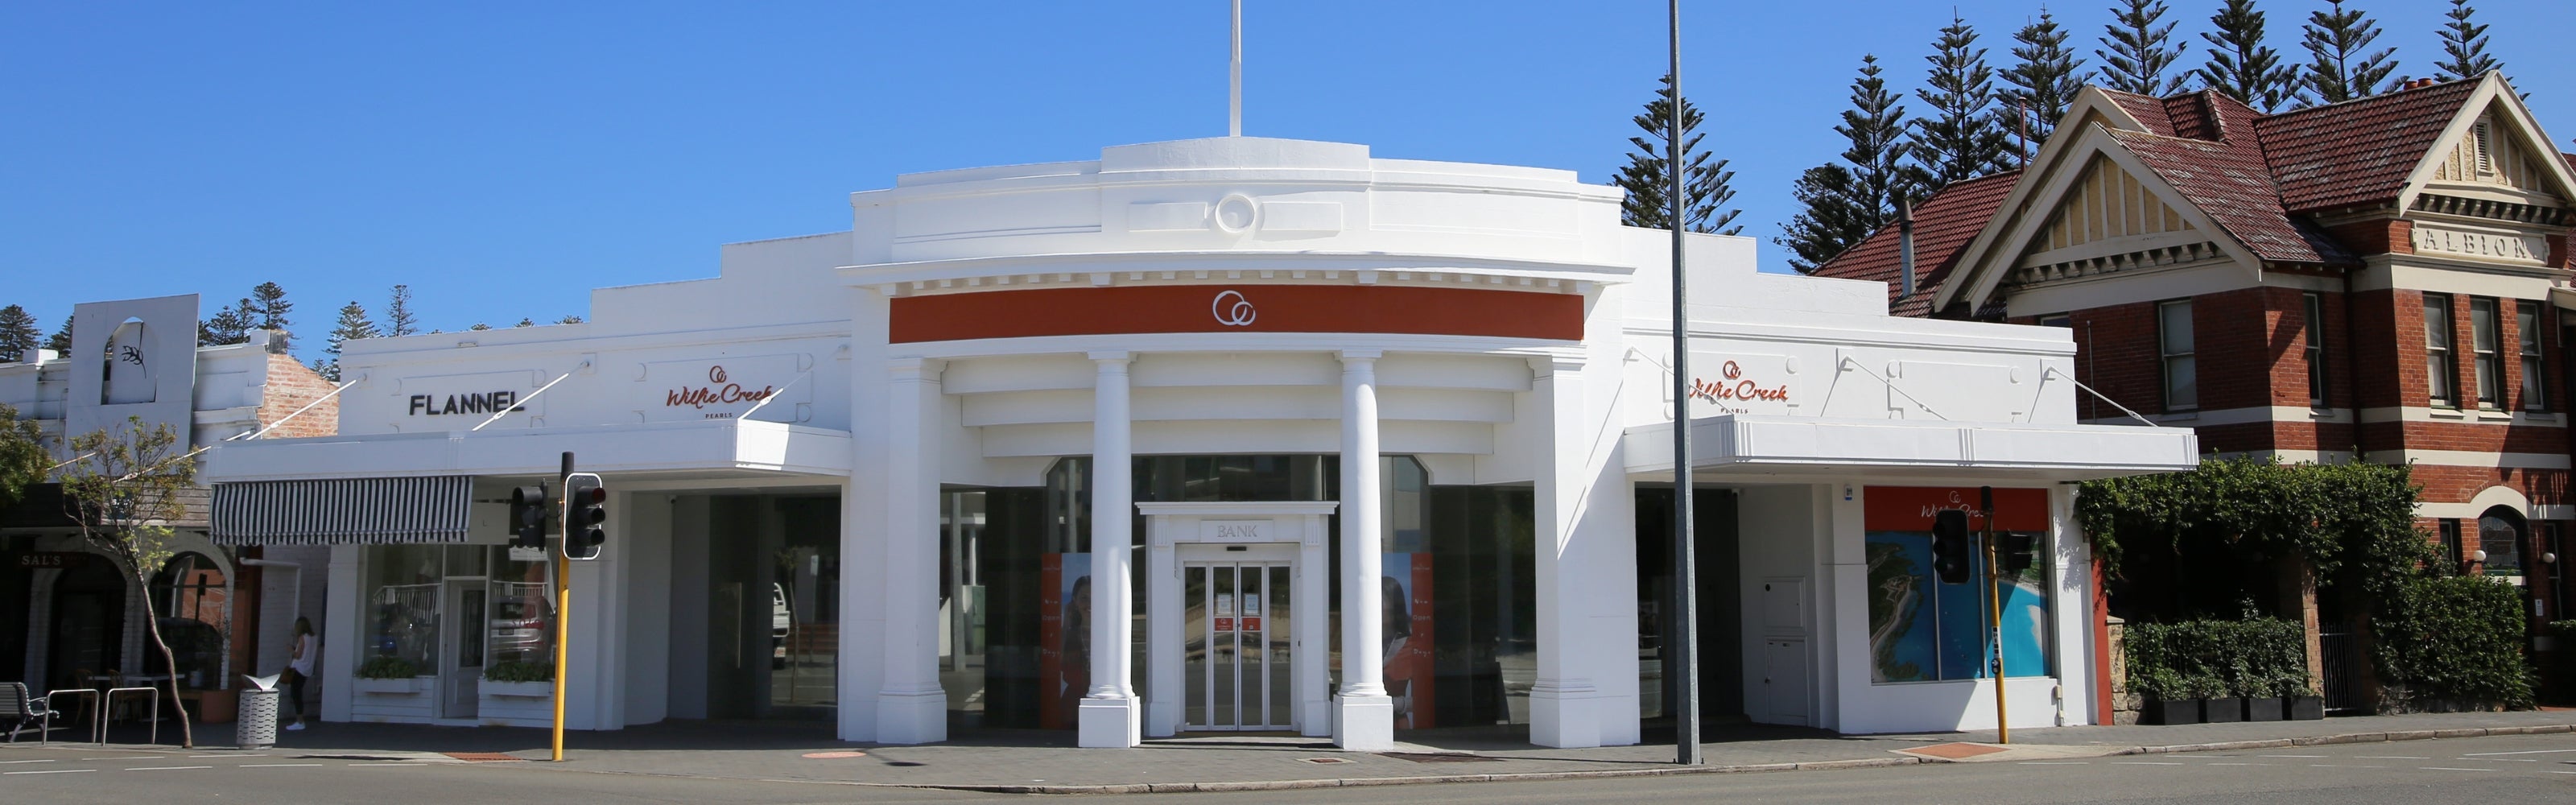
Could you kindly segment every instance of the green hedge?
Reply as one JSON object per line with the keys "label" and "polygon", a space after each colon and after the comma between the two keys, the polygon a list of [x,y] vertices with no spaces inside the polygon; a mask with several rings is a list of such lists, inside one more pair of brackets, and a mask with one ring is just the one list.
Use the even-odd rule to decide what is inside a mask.
{"label": "green hedge", "polygon": [[2533,688],[2521,654],[2524,627],[2518,590],[2502,581],[2473,576],[2410,579],[2394,597],[2383,601],[2372,619],[2377,641],[2376,661],[2382,683],[2406,686],[2414,696],[2447,699],[2460,703],[2526,709],[2533,705]]}
{"label": "green hedge", "polygon": [[2298,623],[2275,618],[2252,617],[2242,620],[2195,620],[2167,624],[2143,623],[2126,626],[2123,639],[2130,690],[2148,699],[2192,699],[2237,696],[2259,697],[2316,695],[2308,686],[2304,633]]}
{"label": "green hedge", "polygon": [[362,664],[356,673],[356,677],[370,679],[407,679],[419,675],[420,670],[417,664],[403,658],[391,656],[378,656]]}

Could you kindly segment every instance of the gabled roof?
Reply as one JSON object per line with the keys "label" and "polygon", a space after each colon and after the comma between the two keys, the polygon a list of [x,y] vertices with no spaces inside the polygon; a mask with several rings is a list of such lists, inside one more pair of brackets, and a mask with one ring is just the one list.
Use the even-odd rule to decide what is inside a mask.
{"label": "gabled roof", "polygon": [[2129,131],[2111,131],[2111,136],[2193,205],[2212,218],[2227,233],[2264,260],[2272,262],[2341,265],[2358,264],[2352,256],[2312,226],[2293,219],[2283,208],[2278,190],[2257,149],[2234,141],[2218,142]]}
{"label": "gabled roof", "polygon": [[[1994,304],[1993,294],[2026,246],[2034,226],[2052,215],[2070,180],[2097,156],[2109,158],[2151,185],[2163,184],[2171,202],[2219,234],[2220,247],[2258,274],[2267,263],[2351,267],[2359,262],[2309,216],[2356,205],[2401,206],[2410,203],[2443,157],[2436,147],[2461,135],[2473,121],[2493,108],[2506,131],[2530,148],[2549,141],[2500,75],[2490,74],[2475,80],[2421,84],[2369,98],[2266,116],[2221,93],[2207,90],[2160,98],[2089,87],[2077,95],[2059,133],[2043,146],[1985,226],[1951,262],[1964,266],[1953,283],[1947,274],[1923,309],[1969,301]],[[2560,197],[2576,200],[2576,170],[2544,169]],[[1844,264],[1843,275],[1889,274],[1893,268]]]}
{"label": "gabled roof", "polygon": [[2421,160],[2439,142],[2461,107],[2481,85],[2481,81],[2457,81],[2256,118],[2254,125],[2279,188],[2282,207],[2299,212],[2394,200]]}
{"label": "gabled roof", "polygon": [[1888,286],[1890,316],[1928,316],[1935,292],[1950,275],[1964,249],[1993,216],[2012,189],[2021,172],[2013,171],[1957,182],[1942,189],[1914,210],[1917,289],[1911,297],[1904,296],[1901,272],[1900,227],[1892,222],[1818,267],[1812,274],[1819,276],[1885,282]]}

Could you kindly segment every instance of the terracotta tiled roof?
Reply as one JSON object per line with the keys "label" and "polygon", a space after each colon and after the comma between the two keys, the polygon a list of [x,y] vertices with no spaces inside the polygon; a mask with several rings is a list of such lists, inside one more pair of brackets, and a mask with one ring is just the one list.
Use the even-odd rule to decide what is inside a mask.
{"label": "terracotta tiled roof", "polygon": [[2137,119],[2151,131],[2169,135],[2173,134],[2174,126],[2167,109],[2164,99],[2102,88],[2098,88],[2125,112]]}
{"label": "terracotta tiled roof", "polygon": [[2349,254],[2310,228],[2303,228],[2284,211],[2277,188],[2264,164],[2262,152],[2241,139],[2218,142],[2117,130],[2110,134],[2192,204],[2266,262],[2349,265],[2355,262]]}
{"label": "terracotta tiled roof", "polygon": [[1900,228],[1893,222],[1817,268],[1815,276],[1887,282],[1891,316],[1928,316],[1932,298],[1951,273],[1961,253],[1999,209],[2020,175],[2018,170],[1953,183],[1922,202],[1914,211],[1916,264],[1918,272],[1916,294],[1903,297],[1900,270]]}
{"label": "terracotta tiled roof", "polygon": [[2306,212],[2395,199],[2404,182],[2454,118],[2458,107],[2480,86],[2478,81],[2457,81],[2257,118],[2253,121],[2281,193],[2281,205],[2290,212]]}

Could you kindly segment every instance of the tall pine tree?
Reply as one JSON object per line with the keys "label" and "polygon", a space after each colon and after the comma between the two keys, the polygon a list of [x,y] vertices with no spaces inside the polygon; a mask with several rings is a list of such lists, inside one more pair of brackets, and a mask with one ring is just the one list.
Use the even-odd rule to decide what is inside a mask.
{"label": "tall pine tree", "polygon": [[1930,65],[1926,86],[1916,93],[1933,111],[1929,116],[1916,120],[1910,144],[1918,172],[1913,177],[1929,191],[1956,182],[2013,168],[2005,116],[1996,112],[1991,70],[1985,60],[1986,49],[1974,47],[1978,36],[1972,27],[1954,14],[1954,23],[1943,28],[1935,42],[1936,53],[1925,58]]}
{"label": "tall pine tree", "polygon": [[1888,90],[1874,55],[1867,55],[1850,89],[1851,108],[1841,112],[1842,122],[1833,129],[1848,140],[1848,147],[1839,155],[1843,161],[1810,168],[1797,180],[1792,193],[1802,209],[1773,241],[1792,250],[1791,266],[1802,273],[1810,272],[1892,220],[1897,199],[1912,199],[1916,194],[1906,180],[1906,160],[1910,150],[1904,140],[1907,129],[1904,107],[1896,103],[1898,97]]}
{"label": "tall pine tree", "polygon": [[2473,79],[2501,68],[2501,63],[2485,52],[2488,39],[2485,33],[2488,26],[2470,22],[2475,10],[2464,0],[2451,0],[2452,9],[2445,14],[2449,22],[2445,23],[2440,34],[2447,60],[2435,65],[2438,76],[2448,80]]}
{"label": "tall pine tree", "polygon": [[286,299],[286,291],[275,282],[264,282],[254,287],[252,301],[243,308],[250,315],[253,328],[277,332],[274,343],[280,351],[291,351],[292,336],[290,330],[291,321],[288,315],[294,305]]}
{"label": "tall pine tree", "polygon": [[[1662,76],[1656,96],[1633,121],[1646,135],[1629,138],[1634,149],[1613,183],[1627,191],[1622,206],[1622,223],[1631,226],[1660,229],[1669,227],[1671,205],[1669,156],[1672,152],[1669,127],[1675,105],[1671,75]],[[1703,136],[1696,131],[1704,116],[1686,97],[1679,101],[1684,171],[1684,230],[1692,232],[1738,234],[1742,227],[1728,226],[1741,210],[1718,210],[1735,195],[1729,184],[1733,175],[1725,159],[1710,160],[1710,155],[1698,147]]]}
{"label": "tall pine tree", "polygon": [[67,356],[72,352],[72,333],[74,320],[73,316],[67,315],[60,328],[47,339],[42,348],[53,351],[58,355]]}
{"label": "tall pine tree", "polygon": [[328,357],[315,362],[316,371],[335,383],[340,381],[339,364],[343,346],[348,340],[378,337],[379,333],[377,326],[369,319],[366,310],[357,302],[352,300],[340,309],[338,321],[328,337],[325,351]]}
{"label": "tall pine tree", "polygon": [[2264,45],[2265,13],[2254,8],[2253,0],[2227,0],[2224,8],[2210,19],[2216,30],[2199,34],[2211,47],[2207,50],[2208,60],[2195,73],[2202,84],[2266,113],[2276,111],[2294,97],[2302,82],[2296,68],[2282,63],[2276,50]]}
{"label": "tall pine tree", "polygon": [[199,346],[218,346],[245,343],[249,340],[248,331],[254,327],[258,320],[253,303],[249,298],[242,298],[234,305],[220,309],[212,316],[201,322],[199,333]]}
{"label": "tall pine tree", "polygon": [[0,363],[27,361],[38,347],[42,338],[37,322],[21,305],[12,304],[0,308]]}
{"label": "tall pine tree", "polygon": [[2166,71],[2175,68],[2184,55],[2184,47],[2172,43],[2171,35],[2178,22],[2158,22],[2169,9],[2161,0],[2118,0],[2123,5],[2113,7],[2113,21],[2107,25],[2101,41],[2109,50],[2095,50],[2105,66],[2100,75],[2104,86],[2114,90],[2159,97],[2176,93],[2185,85],[2188,70],[2167,77]]}
{"label": "tall pine tree", "polygon": [[385,309],[385,330],[384,335],[397,337],[417,334],[419,331],[416,319],[410,308],[409,303],[412,295],[406,284],[396,284],[391,288],[390,299]]}
{"label": "tall pine tree", "polygon": [[2397,64],[2393,59],[2394,47],[2384,48],[2364,56],[2364,52],[2381,32],[2362,10],[2344,8],[2341,0],[2328,0],[2332,9],[2313,11],[2303,29],[2302,45],[2313,56],[2306,72],[2304,102],[2331,104],[2375,95],[2384,90]]}
{"label": "tall pine tree", "polygon": [[2035,151],[2037,144],[2045,141],[2067,113],[2075,95],[2090,80],[2083,61],[2065,46],[2068,35],[2044,8],[2038,19],[2015,33],[2016,46],[2011,50],[2018,63],[2001,74],[2010,87],[2002,93],[2004,102],[2020,116],[2027,128],[2014,134],[2026,137],[2027,149],[2016,149],[2013,162],[2018,167],[2027,151]]}

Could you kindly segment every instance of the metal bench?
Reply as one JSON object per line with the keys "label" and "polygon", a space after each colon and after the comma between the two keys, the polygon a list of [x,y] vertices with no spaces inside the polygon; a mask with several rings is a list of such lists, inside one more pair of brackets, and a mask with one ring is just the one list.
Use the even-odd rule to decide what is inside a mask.
{"label": "metal bench", "polygon": [[0,683],[0,724],[8,724],[8,742],[13,744],[19,734],[31,724],[38,725],[40,744],[47,742],[50,726],[50,719],[57,713],[51,708],[48,700],[35,698],[23,682]]}

